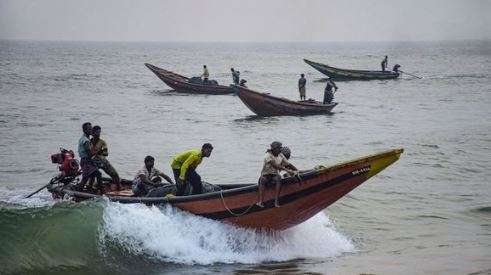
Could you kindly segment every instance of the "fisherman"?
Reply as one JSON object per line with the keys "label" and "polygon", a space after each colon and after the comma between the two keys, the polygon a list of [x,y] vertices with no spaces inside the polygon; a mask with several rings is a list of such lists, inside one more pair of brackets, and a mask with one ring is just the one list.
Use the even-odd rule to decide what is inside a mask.
{"label": "fisherman", "polygon": [[385,72],[385,71],[388,66],[388,56],[385,56],[385,57],[381,63],[381,67],[383,72]]}
{"label": "fisherman", "polygon": [[110,176],[114,185],[115,185],[119,191],[121,188],[119,175],[115,169],[111,164],[107,158],[108,154],[108,149],[107,144],[104,140],[100,138],[101,130],[100,126],[97,125],[92,128],[92,136],[91,143],[92,147],[91,152],[93,156],[93,160],[96,166]]}
{"label": "fisherman", "polygon": [[337,92],[338,88],[334,82],[329,77],[327,80],[326,86],[324,91],[324,95],[323,104],[330,104],[332,101],[334,97],[334,92],[332,91],[333,87]]}
{"label": "fisherman", "polygon": [[398,73],[399,73],[399,68],[402,66],[398,64],[395,64],[392,70],[393,72]]}
{"label": "fisherman", "polygon": [[240,82],[239,86],[240,85],[242,87],[246,88],[248,87],[244,84],[247,82],[245,79],[241,79]]}
{"label": "fisherman", "polygon": [[239,71],[235,71],[234,68],[231,68],[232,76],[234,85],[239,85],[240,83],[240,73]]}
{"label": "fisherman", "polygon": [[306,98],[306,80],[303,73],[302,75],[301,73],[301,77],[298,81],[298,85],[300,96],[300,100],[305,100]]}
{"label": "fisherman", "polygon": [[176,194],[178,196],[189,195],[191,192],[189,192],[190,185],[192,186],[192,194],[201,194],[203,188],[200,175],[196,171],[197,166],[201,163],[204,157],[210,157],[213,147],[210,143],[206,143],[202,145],[201,150],[189,150],[181,153],[175,156],[171,164],[171,168],[173,169],[174,178],[176,182],[177,191]]}
{"label": "fisherman", "polygon": [[280,171],[284,170],[290,174],[294,174],[298,172],[298,169],[290,163],[289,163],[287,159],[281,152],[282,148],[282,143],[275,141],[270,145],[270,149],[267,150],[258,184],[259,198],[256,204],[260,207],[264,207],[263,202],[263,196],[266,185],[275,184],[275,201],[274,203],[275,207],[280,207],[279,201],[279,197],[281,186],[281,180]]}
{"label": "fisherman", "polygon": [[203,72],[202,76],[204,80],[203,81],[204,83],[208,83],[209,76],[209,72],[206,65],[203,65]]}
{"label": "fisherman", "polygon": [[81,160],[80,164],[82,172],[82,177],[81,181],[77,184],[76,189],[79,190],[83,190],[83,189],[89,180],[93,181],[95,179],[100,192],[102,188],[102,176],[100,172],[94,163],[92,159],[92,148],[91,143],[89,138],[92,132],[92,126],[90,122],[87,122],[82,125],[83,134],[79,140],[78,145],[78,153]]}
{"label": "fisherman", "polygon": [[144,166],[137,172],[132,185],[132,189],[134,196],[139,197],[147,196],[148,197],[152,197],[163,196],[164,194],[158,189],[163,186],[162,179],[163,177],[169,184],[174,184],[170,178],[165,174],[154,167],[154,163],[155,159],[151,156],[146,156],[144,160]]}

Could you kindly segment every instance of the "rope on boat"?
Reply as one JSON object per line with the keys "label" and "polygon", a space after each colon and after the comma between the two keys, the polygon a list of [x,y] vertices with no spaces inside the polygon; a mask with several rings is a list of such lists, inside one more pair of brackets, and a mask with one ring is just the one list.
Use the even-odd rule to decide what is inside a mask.
{"label": "rope on boat", "polygon": [[254,203],[253,203],[244,211],[240,213],[236,213],[231,210],[226,204],[223,195],[223,189],[221,189],[220,192],[220,194],[222,202],[223,205],[228,212],[234,216],[239,217],[248,213],[252,207],[256,204]]}
{"label": "rope on boat", "polygon": [[[236,213],[234,212],[226,205],[223,194],[223,189],[220,188],[220,195],[222,202],[223,205],[228,212],[234,216],[239,217],[244,215],[248,213],[256,203],[253,202],[247,209],[240,213]],[[302,181],[302,177],[297,173],[295,176],[299,183],[300,182]]]}

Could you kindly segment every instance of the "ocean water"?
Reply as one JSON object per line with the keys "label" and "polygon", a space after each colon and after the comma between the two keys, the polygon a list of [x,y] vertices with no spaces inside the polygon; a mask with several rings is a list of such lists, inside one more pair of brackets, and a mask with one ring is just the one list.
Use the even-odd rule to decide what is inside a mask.
{"label": "ocean water", "polygon": [[[491,41],[348,43],[155,43],[4,41],[0,41],[0,242],[0,273],[58,273],[189,274],[218,272],[227,274],[302,273],[335,274],[490,274],[491,267]],[[320,164],[327,165],[387,149],[402,147],[405,151],[400,160],[313,218],[298,226],[275,234],[247,230],[194,216],[175,209],[116,204],[103,200],[79,203],[53,201],[46,190],[28,200],[23,197],[49,181],[57,172],[49,157],[61,147],[74,149],[81,134],[81,124],[87,120],[102,127],[102,136],[109,144],[109,158],[122,177],[129,178],[142,166],[144,157],[149,154],[156,158],[157,167],[170,174],[169,162],[174,154],[210,141],[215,148],[211,157],[202,163],[198,171],[207,182],[222,183],[256,183],[265,150],[273,140],[279,140],[292,149],[292,161],[297,167],[307,169]],[[332,115],[258,118],[235,96],[184,95],[173,92],[144,66],[145,62],[189,76],[199,75],[203,64],[208,65],[211,77],[226,85],[231,82],[230,67],[237,68],[251,89],[293,99],[298,98],[297,83],[300,72],[307,76],[307,97],[321,99],[324,86],[323,76],[303,62],[303,58],[347,68],[378,69],[383,55],[389,55],[389,67],[398,62],[404,70],[423,77],[419,79],[405,75],[397,80],[339,82]]]}

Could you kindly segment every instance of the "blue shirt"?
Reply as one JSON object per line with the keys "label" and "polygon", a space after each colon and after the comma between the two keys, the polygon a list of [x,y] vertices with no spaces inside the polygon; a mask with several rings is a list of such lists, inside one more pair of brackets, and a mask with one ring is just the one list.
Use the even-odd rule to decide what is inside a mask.
{"label": "blue shirt", "polygon": [[79,139],[78,146],[78,153],[80,158],[89,158],[91,152],[87,151],[87,148],[90,148],[90,140],[85,135],[81,135],[83,136]]}

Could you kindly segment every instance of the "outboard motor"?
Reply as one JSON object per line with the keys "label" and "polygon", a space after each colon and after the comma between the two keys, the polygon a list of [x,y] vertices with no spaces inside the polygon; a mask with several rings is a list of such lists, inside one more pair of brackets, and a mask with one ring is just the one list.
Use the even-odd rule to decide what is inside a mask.
{"label": "outboard motor", "polygon": [[57,168],[61,171],[60,176],[61,178],[69,176],[70,177],[77,176],[79,173],[79,168],[80,166],[78,161],[74,158],[75,156],[73,151],[71,150],[67,150],[63,148],[60,148],[60,153],[55,154],[51,155],[51,159],[52,163],[60,165]]}

